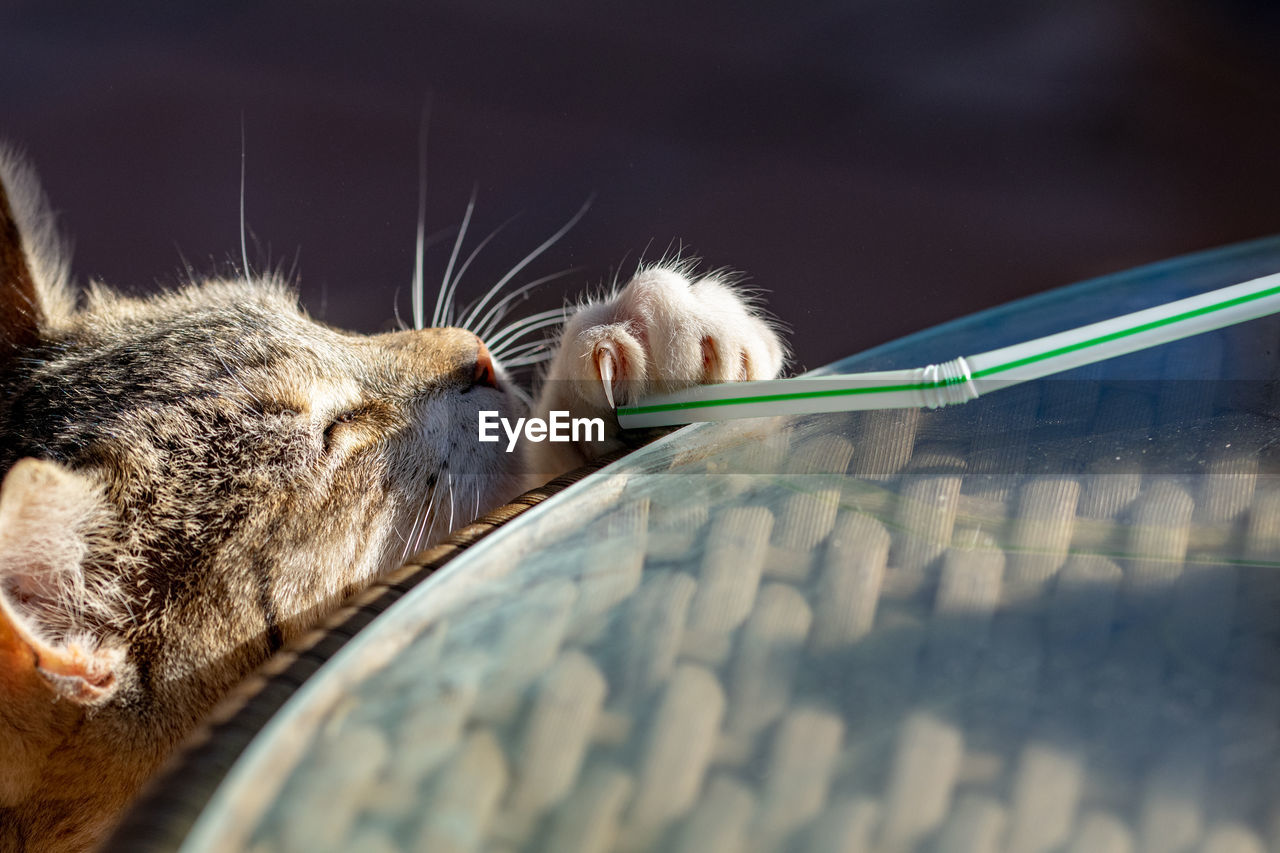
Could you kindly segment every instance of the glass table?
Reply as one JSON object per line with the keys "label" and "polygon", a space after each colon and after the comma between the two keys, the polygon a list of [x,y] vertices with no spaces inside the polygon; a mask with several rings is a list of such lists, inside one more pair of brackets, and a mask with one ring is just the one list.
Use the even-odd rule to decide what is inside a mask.
{"label": "glass table", "polygon": [[[300,688],[231,769],[182,845],[182,851],[782,851],[1202,851],[1241,853],[1280,850],[1280,428],[1275,380],[1280,369],[1280,322],[1268,318],[1000,392],[959,407],[740,421],[683,428],[588,477],[478,542],[375,619]],[[829,366],[839,372],[911,367],[1016,342],[1277,271],[1278,239],[1192,256],[1065,288],[935,328]]]}

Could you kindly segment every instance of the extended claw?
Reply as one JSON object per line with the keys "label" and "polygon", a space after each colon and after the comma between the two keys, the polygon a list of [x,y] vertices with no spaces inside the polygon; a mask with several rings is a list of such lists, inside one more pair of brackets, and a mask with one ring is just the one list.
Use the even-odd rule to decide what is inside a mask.
{"label": "extended claw", "polygon": [[610,409],[616,409],[612,385],[614,375],[615,361],[613,353],[605,348],[598,348],[595,357],[597,369],[603,385],[603,389]]}

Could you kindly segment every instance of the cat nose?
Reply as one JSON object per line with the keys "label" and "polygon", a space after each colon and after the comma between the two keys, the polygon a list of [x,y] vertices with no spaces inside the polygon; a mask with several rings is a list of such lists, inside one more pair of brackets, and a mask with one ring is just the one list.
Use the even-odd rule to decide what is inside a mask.
{"label": "cat nose", "polygon": [[498,387],[497,373],[489,350],[482,341],[478,341],[478,345],[473,376],[473,386],[481,385],[496,388]]}

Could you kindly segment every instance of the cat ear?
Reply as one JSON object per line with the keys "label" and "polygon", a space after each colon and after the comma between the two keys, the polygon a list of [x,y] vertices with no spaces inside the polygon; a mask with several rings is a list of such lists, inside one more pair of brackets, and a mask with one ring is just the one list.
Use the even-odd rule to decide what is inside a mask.
{"label": "cat ear", "polygon": [[117,692],[126,664],[123,646],[104,645],[86,630],[85,615],[111,605],[110,596],[86,581],[83,563],[100,535],[107,505],[88,478],[49,462],[23,459],[12,468],[0,486],[0,768],[0,811],[20,803],[44,782],[49,756],[75,732],[87,707],[104,702]]}
{"label": "cat ear", "polygon": [[125,655],[123,647],[107,645],[94,638],[86,618],[108,613],[115,602],[112,587],[87,579],[84,565],[96,537],[100,537],[106,512],[106,502],[88,478],[52,462],[23,459],[12,468],[0,487],[0,682],[7,696],[61,698],[83,705],[101,703],[114,694]]}
{"label": "cat ear", "polygon": [[5,182],[0,182],[0,364],[37,341],[39,330],[45,319],[38,296],[35,278],[29,265],[23,240]]}

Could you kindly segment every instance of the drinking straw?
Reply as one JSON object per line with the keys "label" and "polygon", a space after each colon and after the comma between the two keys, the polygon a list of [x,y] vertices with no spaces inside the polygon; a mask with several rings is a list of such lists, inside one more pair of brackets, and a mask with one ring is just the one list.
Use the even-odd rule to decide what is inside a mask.
{"label": "drinking straw", "polygon": [[616,410],[622,428],[639,428],[741,418],[898,408],[935,407],[966,402],[981,394],[1268,315],[1280,311],[1280,277],[1277,273],[1011,346],[914,369],[705,385],[651,397]]}

